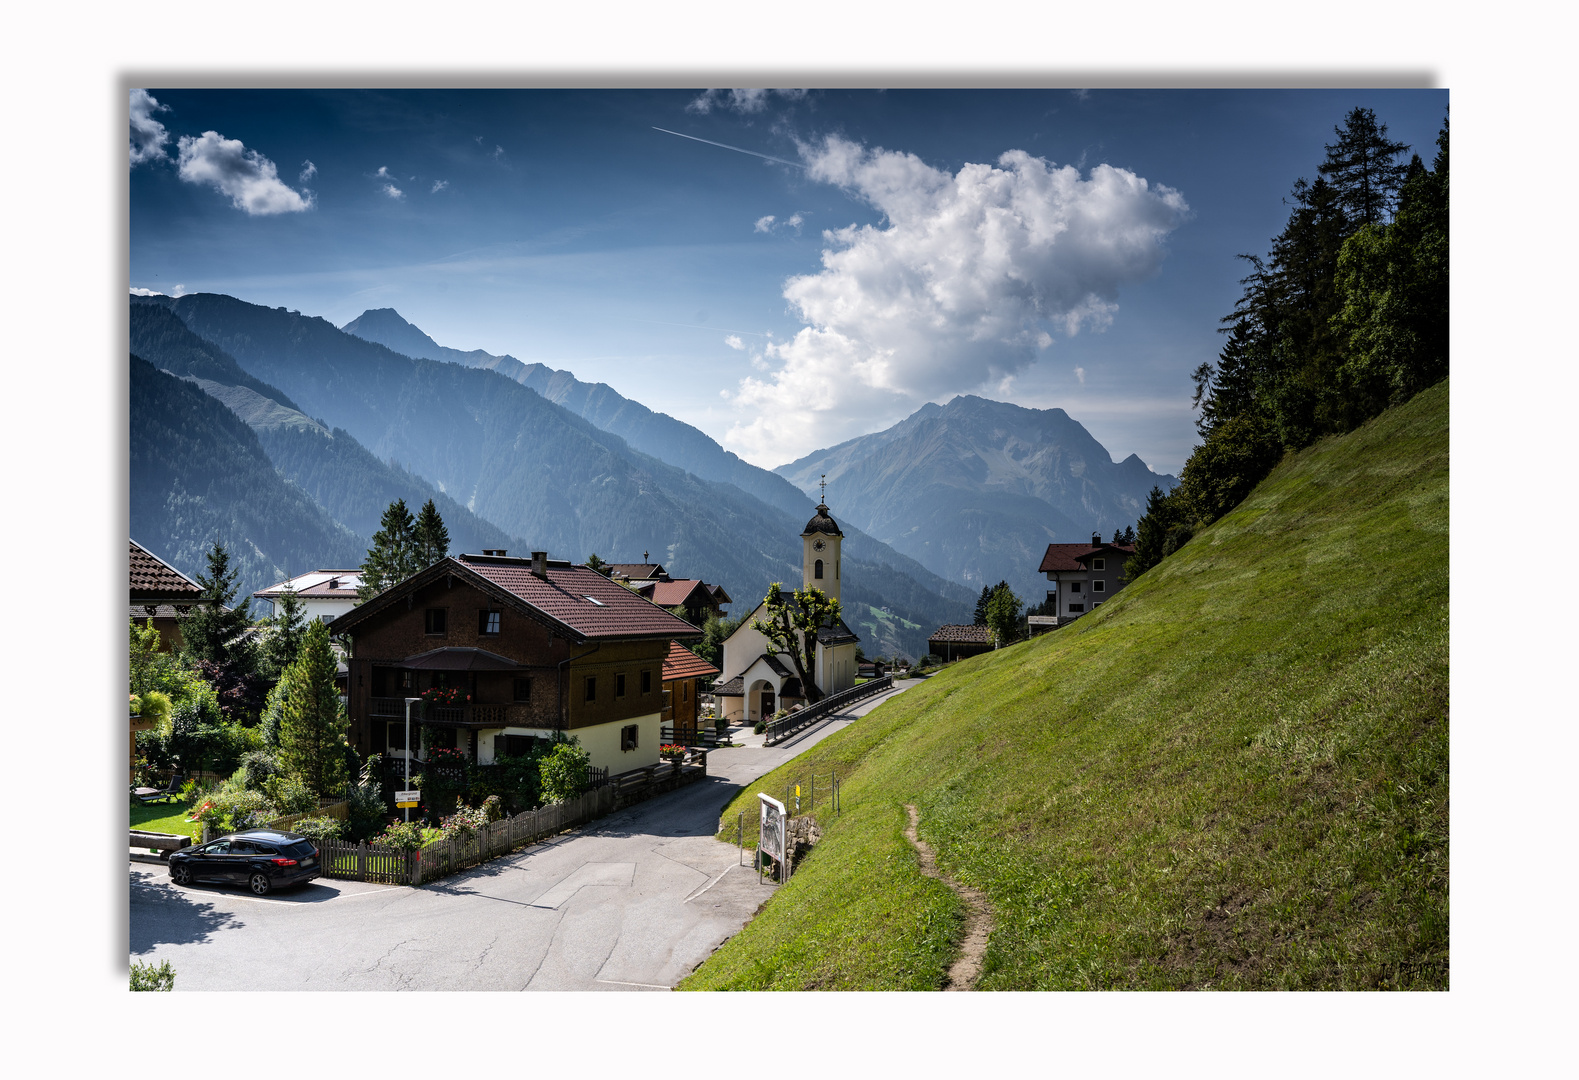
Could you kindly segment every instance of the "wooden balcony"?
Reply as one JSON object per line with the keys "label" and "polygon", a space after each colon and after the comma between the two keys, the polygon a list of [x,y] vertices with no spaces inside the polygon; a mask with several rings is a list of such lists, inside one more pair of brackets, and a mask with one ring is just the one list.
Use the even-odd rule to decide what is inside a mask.
{"label": "wooden balcony", "polygon": [[[528,706],[524,704],[472,704],[448,706],[440,706],[418,703],[412,706],[412,719],[414,723],[470,729],[516,726],[527,727],[540,726],[531,719]],[[375,698],[371,699],[371,717],[379,719],[403,720],[405,716],[405,701],[400,698]]]}

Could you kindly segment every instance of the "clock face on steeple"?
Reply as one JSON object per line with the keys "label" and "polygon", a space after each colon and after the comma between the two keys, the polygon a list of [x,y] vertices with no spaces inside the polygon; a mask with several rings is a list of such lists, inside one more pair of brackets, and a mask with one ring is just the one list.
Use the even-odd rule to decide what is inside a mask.
{"label": "clock face on steeple", "polygon": [[819,551],[824,550],[826,545],[824,541],[820,539],[814,541],[813,546],[814,550]]}

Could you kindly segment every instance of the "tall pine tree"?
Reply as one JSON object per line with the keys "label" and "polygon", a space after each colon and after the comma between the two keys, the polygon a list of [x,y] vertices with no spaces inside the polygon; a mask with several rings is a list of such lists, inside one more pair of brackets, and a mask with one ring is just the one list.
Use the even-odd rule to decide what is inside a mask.
{"label": "tall pine tree", "polygon": [[1336,190],[1339,202],[1348,218],[1350,233],[1363,225],[1381,225],[1391,217],[1399,191],[1406,176],[1408,165],[1397,160],[1409,149],[1408,144],[1387,140],[1387,126],[1378,122],[1372,109],[1356,107],[1348,113],[1343,126],[1334,129],[1339,141],[1326,145],[1327,157],[1319,171]]}
{"label": "tall pine tree", "polygon": [[280,683],[282,705],[279,729],[279,760],[288,772],[301,778],[320,798],[338,791],[345,778],[345,734],[348,723],[335,686],[336,663],[325,624],[315,619],[309,624],[297,659],[287,670]]}
{"label": "tall pine tree", "polygon": [[207,573],[198,573],[196,580],[202,591],[203,604],[195,604],[188,615],[182,618],[180,626],[186,652],[195,660],[205,660],[224,666],[251,667],[251,648],[243,633],[251,626],[248,614],[249,602],[236,603],[238,572],[230,566],[230,555],[223,544],[217,541],[207,554]]}
{"label": "tall pine tree", "polygon": [[413,536],[415,559],[419,569],[425,568],[445,558],[449,553],[450,537],[431,497],[419,511],[416,519]]}
{"label": "tall pine tree", "polygon": [[262,647],[261,664],[265,677],[276,683],[296,658],[307,629],[304,603],[293,589],[288,588],[275,602],[275,614],[267,620],[270,632]]}
{"label": "tall pine tree", "polygon": [[364,602],[403,580],[424,567],[417,565],[416,524],[403,499],[398,499],[388,506],[381,519],[381,527],[373,536],[373,547],[369,549],[361,571],[361,580],[358,590],[359,599]]}

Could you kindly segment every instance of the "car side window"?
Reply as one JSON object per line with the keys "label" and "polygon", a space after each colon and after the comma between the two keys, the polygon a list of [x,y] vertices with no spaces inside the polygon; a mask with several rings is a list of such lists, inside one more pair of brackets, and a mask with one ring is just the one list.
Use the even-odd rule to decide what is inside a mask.
{"label": "car side window", "polygon": [[276,850],[270,847],[261,844],[257,844],[256,847],[256,853],[266,856],[273,856],[277,854]]}
{"label": "car side window", "polygon": [[250,842],[242,841],[232,841],[229,852],[233,855],[248,855],[255,854],[257,850],[256,846]]}
{"label": "car side window", "polygon": [[230,853],[232,846],[231,841],[220,841],[214,843],[203,849],[205,854],[217,855]]}

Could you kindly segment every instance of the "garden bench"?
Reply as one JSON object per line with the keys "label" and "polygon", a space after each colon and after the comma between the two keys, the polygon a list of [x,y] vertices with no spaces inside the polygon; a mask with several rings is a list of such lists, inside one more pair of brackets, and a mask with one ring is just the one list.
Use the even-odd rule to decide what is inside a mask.
{"label": "garden bench", "polygon": [[193,840],[190,836],[134,830],[130,830],[130,847],[158,849],[160,859],[168,859],[170,852],[190,846]]}
{"label": "garden bench", "polygon": [[181,772],[173,774],[168,787],[164,789],[145,787],[133,788],[133,794],[141,803],[146,804],[168,801],[178,796],[184,781],[184,776]]}

